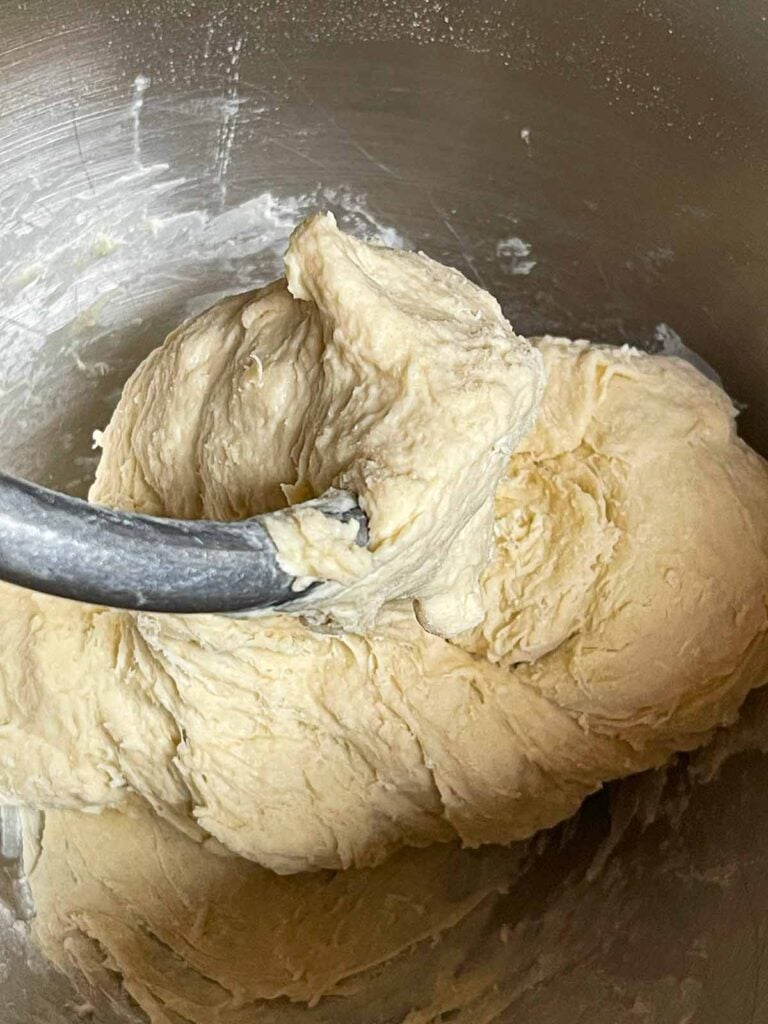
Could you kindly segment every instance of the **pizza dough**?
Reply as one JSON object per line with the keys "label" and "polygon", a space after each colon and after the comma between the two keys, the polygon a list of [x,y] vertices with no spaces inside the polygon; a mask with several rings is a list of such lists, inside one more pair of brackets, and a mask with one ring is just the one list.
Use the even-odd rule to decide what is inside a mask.
{"label": "pizza dough", "polygon": [[[224,303],[176,331],[132,378],[107,433],[93,500],[157,514],[239,516],[334,486],[361,488],[375,535],[393,558],[345,565],[364,606],[365,632],[323,633],[286,614],[251,620],[122,613],[1,588],[0,789],[4,799],[47,809],[42,851],[30,875],[40,915],[34,930],[44,949],[60,963],[105,952],[141,1004],[159,1020],[201,1020],[256,1020],[238,1008],[264,996],[314,999],[343,979],[446,927],[509,878],[510,864],[493,848],[459,854],[457,847],[511,842],[563,819],[606,780],[661,764],[674,752],[699,746],[768,675],[768,468],[734,433],[734,410],[724,392],[680,360],[544,337],[532,359],[502,327],[477,336],[497,372],[503,336],[516,357],[498,406],[482,427],[486,452],[469,440],[475,420],[453,421],[428,382],[431,369],[412,351],[417,381],[401,409],[402,381],[390,392],[386,354],[409,315],[421,328],[456,310],[418,297],[441,273],[413,256],[403,263],[392,333],[340,399],[325,351],[347,339],[338,374],[352,357],[356,337],[375,351],[374,313],[388,324],[389,300],[378,288],[392,254],[347,244],[329,222],[315,221],[297,235],[287,273],[293,299],[282,283]],[[483,494],[535,395],[539,357],[548,377],[536,425],[508,459],[495,495],[493,549],[480,581],[481,618],[475,623],[473,587],[486,535]],[[303,922],[287,946],[265,939],[256,974],[246,941],[262,900],[285,922]],[[301,395],[307,386],[326,401],[301,407],[301,422],[280,418],[280,395]],[[312,907],[349,932],[329,949],[319,949]],[[485,383],[457,376],[452,406],[468,395],[483,414]],[[324,901],[329,875],[278,878],[262,868],[285,874],[325,868],[351,868],[331,880],[331,911]],[[468,894],[445,893],[461,862],[478,875]],[[415,540],[399,547],[401,526],[420,522],[427,494],[433,505]],[[410,880],[396,911],[383,899],[399,877]],[[417,922],[409,909],[421,888],[428,908]],[[335,441],[332,427],[340,405],[351,418]],[[355,918],[361,876],[370,908]],[[343,563],[345,537],[322,568]],[[224,877],[238,879],[237,900],[222,890]],[[501,438],[505,407],[517,426]],[[450,331],[460,350],[475,334]],[[464,287],[452,273],[441,296]],[[467,573],[452,560],[465,543]],[[412,411],[422,399],[431,411],[424,421]],[[483,321],[495,317],[472,291]],[[444,350],[436,339],[426,362]],[[274,378],[265,353],[276,352]],[[422,575],[416,552],[432,567]]]}

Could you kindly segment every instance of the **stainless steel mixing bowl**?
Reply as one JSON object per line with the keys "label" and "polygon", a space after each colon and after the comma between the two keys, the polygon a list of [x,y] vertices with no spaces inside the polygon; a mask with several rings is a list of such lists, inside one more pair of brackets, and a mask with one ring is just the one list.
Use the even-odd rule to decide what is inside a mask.
{"label": "stainless steel mixing bowl", "polygon": [[[177,321],[223,293],[259,283],[275,272],[287,233],[305,211],[328,207],[351,229],[424,249],[491,289],[522,333],[547,331],[662,349],[685,342],[717,369],[732,395],[743,404],[742,433],[768,450],[768,176],[768,14],[754,0],[573,0],[569,2],[408,0],[234,0],[227,2],[120,0],[1,0],[0,25],[0,469],[81,495],[93,471],[92,432],[104,424],[128,373]],[[768,797],[763,756],[749,751],[730,759],[715,782],[694,784],[683,765],[664,784],[667,813],[655,817],[630,783],[588,807],[581,838],[565,860],[541,868],[539,892],[513,893],[510,915],[531,929],[530,963],[509,962],[521,980],[498,1020],[543,1022],[743,1024],[768,1021]],[[69,983],[30,960],[8,913],[2,946],[0,1024],[79,1020]],[[606,854],[609,801],[619,808],[642,807],[601,872],[595,868],[595,850]],[[307,1011],[286,1008],[286,1020],[342,1020],[337,1003]],[[568,906],[557,933],[536,934],[537,913]],[[6,874],[14,874],[12,836],[5,835]],[[747,747],[760,747],[763,731],[754,724]],[[362,1002],[349,1018],[368,1022]],[[675,823],[668,808],[687,805]],[[97,1020],[117,1019],[100,1008]]]}

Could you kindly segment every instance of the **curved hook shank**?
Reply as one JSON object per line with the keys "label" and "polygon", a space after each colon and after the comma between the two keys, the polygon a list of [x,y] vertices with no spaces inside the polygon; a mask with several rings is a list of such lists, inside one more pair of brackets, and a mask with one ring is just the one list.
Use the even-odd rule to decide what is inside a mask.
{"label": "curved hook shank", "polygon": [[[168,519],[109,510],[0,472],[0,579],[32,589],[76,600],[126,609],[184,613],[203,612],[235,612],[280,606],[308,592],[319,583],[300,583],[279,567],[276,548],[260,517],[234,522]],[[352,495],[337,492],[311,503],[327,514],[345,520],[355,518],[361,523],[361,539],[366,534],[366,519]]]}

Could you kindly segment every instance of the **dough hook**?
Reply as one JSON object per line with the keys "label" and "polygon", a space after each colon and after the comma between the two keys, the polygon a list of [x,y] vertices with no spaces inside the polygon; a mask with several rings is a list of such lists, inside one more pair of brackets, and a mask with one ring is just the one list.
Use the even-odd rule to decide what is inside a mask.
{"label": "dough hook", "polygon": [[[229,522],[161,518],[107,509],[0,472],[0,579],[34,590],[80,601],[125,609],[183,613],[206,612],[235,613],[282,606],[318,587],[320,581],[299,581],[279,567],[276,546],[265,527],[270,514]],[[362,547],[368,540],[367,518],[352,494],[332,490],[325,495],[306,503],[334,519],[359,522],[357,541]]]}

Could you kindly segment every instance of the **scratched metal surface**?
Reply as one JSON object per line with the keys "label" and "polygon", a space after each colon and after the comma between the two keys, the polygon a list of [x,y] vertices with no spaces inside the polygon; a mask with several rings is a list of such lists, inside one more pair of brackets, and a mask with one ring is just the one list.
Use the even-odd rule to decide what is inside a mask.
{"label": "scratched metal surface", "polygon": [[[311,208],[328,207],[352,230],[424,249],[491,288],[521,332],[549,331],[658,346],[678,334],[714,366],[733,395],[747,404],[744,432],[768,451],[768,352],[765,311],[768,307],[767,32],[761,9],[752,2],[585,0],[554,6],[527,0],[354,3],[350,0],[198,3],[99,0],[0,2],[0,468],[81,495],[94,472],[93,430],[103,426],[129,372],[172,326],[225,292],[249,287],[275,274],[290,227]],[[542,869],[541,884],[565,914],[557,941],[564,969],[515,997],[507,1017],[531,1024],[648,1022],[714,1024],[768,1021],[764,953],[768,828],[762,754],[735,757],[717,782],[692,788],[681,828],[669,821],[631,830],[610,861],[620,868],[574,889]],[[73,1021],[83,1003],[68,981],[45,970],[3,910],[0,1024]],[[583,858],[591,860],[605,835],[605,808],[598,800],[584,819]],[[12,832],[5,829],[7,903],[19,895]],[[96,1020],[109,1024],[124,1017],[96,1000]],[[333,1011],[320,1006],[316,1020],[333,1020]]]}

